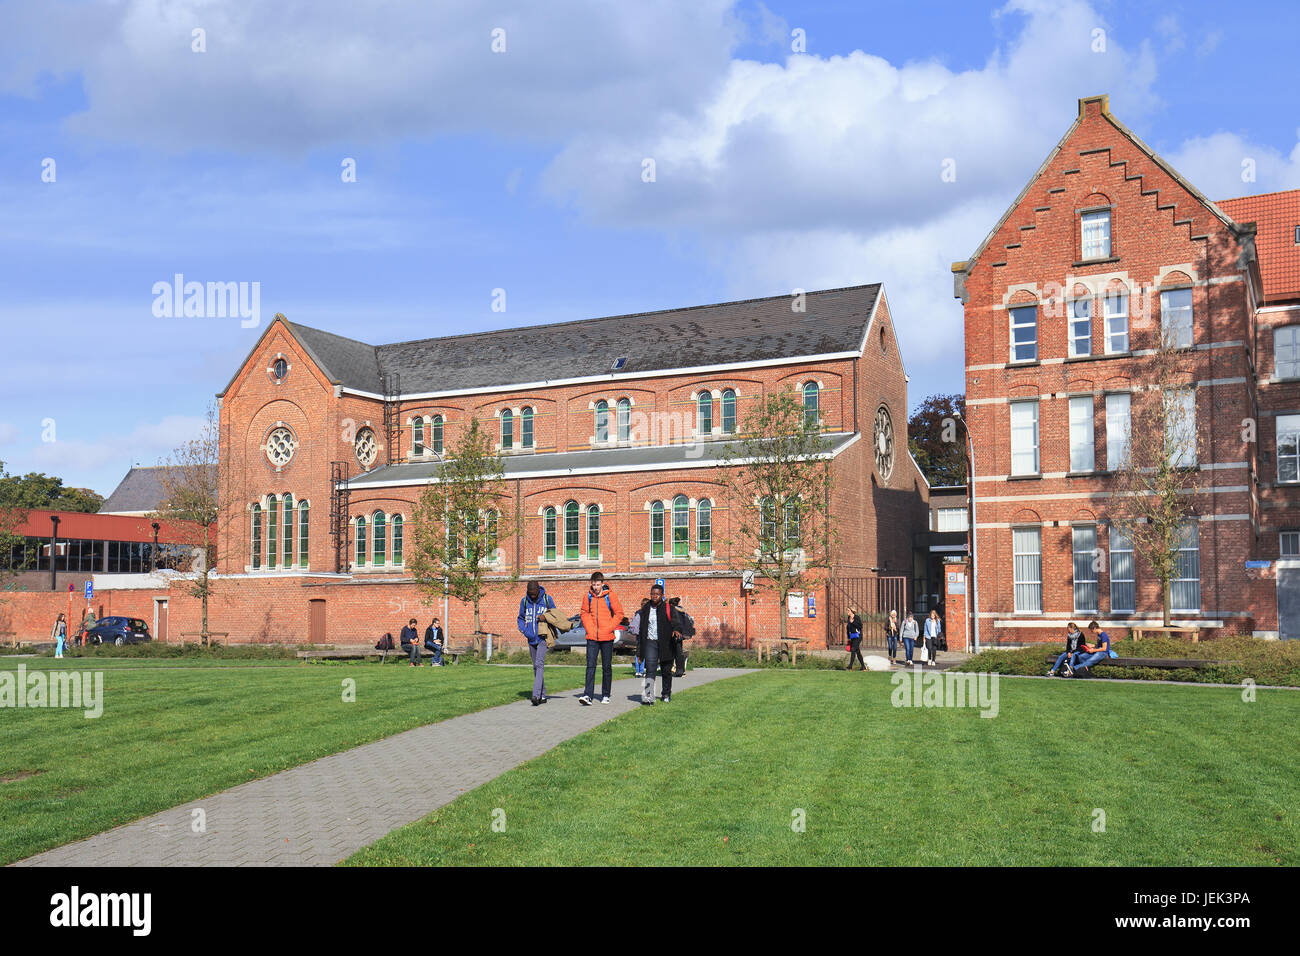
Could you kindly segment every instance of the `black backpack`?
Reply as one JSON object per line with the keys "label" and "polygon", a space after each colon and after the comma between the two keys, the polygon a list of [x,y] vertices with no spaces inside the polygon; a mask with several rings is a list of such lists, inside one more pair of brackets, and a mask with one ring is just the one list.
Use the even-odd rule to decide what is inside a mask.
{"label": "black backpack", "polygon": [[379,640],[375,646],[375,649],[382,650],[394,650],[394,642],[391,633],[385,633]]}

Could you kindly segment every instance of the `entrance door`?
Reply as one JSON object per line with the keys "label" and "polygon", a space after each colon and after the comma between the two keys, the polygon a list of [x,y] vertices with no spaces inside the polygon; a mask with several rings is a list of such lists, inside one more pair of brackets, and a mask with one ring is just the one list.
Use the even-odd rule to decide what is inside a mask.
{"label": "entrance door", "polygon": [[1277,595],[1279,630],[1279,635],[1282,640],[1300,639],[1300,567],[1277,567]]}
{"label": "entrance door", "polygon": [[155,641],[164,642],[168,640],[168,599],[156,599],[154,601],[154,620],[153,635]]}
{"label": "entrance door", "polygon": [[325,599],[311,599],[309,603],[309,641],[313,644],[322,644],[325,640]]}

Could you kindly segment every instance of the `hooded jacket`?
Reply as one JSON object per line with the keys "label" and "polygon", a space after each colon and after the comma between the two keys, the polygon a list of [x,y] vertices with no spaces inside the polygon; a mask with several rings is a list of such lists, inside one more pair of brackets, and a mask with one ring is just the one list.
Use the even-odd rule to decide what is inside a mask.
{"label": "hooded jacket", "polygon": [[643,659],[647,657],[647,650],[650,619],[651,615],[658,615],[656,639],[660,648],[658,657],[662,661],[671,659],[675,652],[674,633],[680,629],[676,617],[680,612],[676,611],[668,601],[662,599],[657,607],[648,600],[644,601],[637,615],[637,655]]}
{"label": "hooded jacket", "polygon": [[623,607],[615,595],[606,587],[600,596],[592,595],[589,589],[583,596],[580,612],[581,621],[586,633],[586,639],[601,642],[613,641],[615,637],[615,630],[624,617]]}
{"label": "hooded jacket", "polygon": [[527,640],[530,645],[534,645],[545,638],[538,629],[538,622],[547,610],[554,609],[556,605],[547,593],[544,587],[539,586],[538,600],[532,602],[526,592],[520,603],[517,624],[519,631]]}

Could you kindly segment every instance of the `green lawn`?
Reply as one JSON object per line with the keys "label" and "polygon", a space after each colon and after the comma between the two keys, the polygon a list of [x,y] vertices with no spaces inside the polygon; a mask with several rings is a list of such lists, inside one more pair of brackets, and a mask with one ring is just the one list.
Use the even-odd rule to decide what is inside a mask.
{"label": "green lawn", "polygon": [[[0,708],[0,865],[129,821],[330,754],[423,724],[528,697],[532,675],[525,669],[470,665],[416,669],[400,664],[309,664],[237,660],[206,665],[191,661],[3,659],[0,671],[70,669],[103,671],[105,707],[99,719],[86,719],[81,710]],[[547,669],[548,690],[580,687],[584,673],[570,668]],[[356,702],[343,703],[343,680],[356,679]]]}
{"label": "green lawn", "polygon": [[[1300,863],[1300,692],[1260,690],[1249,704],[1236,689],[1001,679],[998,717],[981,719],[977,710],[893,708],[888,674],[762,671],[685,691],[669,705],[638,709],[571,741],[463,796],[428,817],[393,833],[345,862],[354,865],[790,864],[1293,865]],[[1094,809],[1105,811],[1105,832],[1094,832]],[[805,811],[806,832],[793,832],[798,810]],[[505,812],[503,833],[491,827],[498,808]]]}

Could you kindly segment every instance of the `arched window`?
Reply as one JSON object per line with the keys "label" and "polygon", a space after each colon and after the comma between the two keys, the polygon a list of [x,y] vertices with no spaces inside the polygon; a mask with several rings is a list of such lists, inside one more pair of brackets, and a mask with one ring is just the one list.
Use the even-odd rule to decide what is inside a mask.
{"label": "arched window", "polygon": [[819,388],[816,382],[807,382],[803,388],[803,402],[806,426],[817,427],[819,423]]}
{"label": "arched window", "polygon": [[521,446],[526,449],[530,449],[534,447],[534,412],[531,407],[525,406],[521,411]]}
{"label": "arched window", "polygon": [[303,500],[298,505],[298,522],[299,528],[298,551],[298,563],[300,568],[307,568],[309,564],[309,502]]}
{"label": "arched window", "polygon": [[788,499],[784,504],[784,548],[788,550],[800,547],[801,525],[800,502],[796,499]]}
{"label": "arched window", "polygon": [[294,499],[292,494],[286,493],[283,497],[283,529],[282,533],[283,539],[283,552],[282,556],[283,566],[288,569],[293,567],[293,550],[295,530],[294,523]]}
{"label": "arched window", "polygon": [[697,399],[697,433],[702,436],[708,436],[712,433],[713,411],[712,395],[709,391],[705,391],[700,393]]}
{"label": "arched window", "polygon": [[441,455],[443,451],[444,431],[444,418],[440,415],[436,415],[432,417],[431,429],[430,444],[434,452]]}
{"label": "arched window", "polygon": [[771,497],[763,498],[760,504],[760,551],[762,555],[769,555],[774,553],[778,546],[776,539],[776,511],[774,502]]}
{"label": "arched window", "polygon": [[269,570],[277,567],[278,532],[278,526],[277,522],[278,516],[277,498],[274,494],[267,497],[267,566]]}
{"label": "arched window", "polygon": [[606,442],[608,439],[608,427],[609,423],[608,408],[608,402],[602,399],[596,403],[595,410],[595,440],[598,442]]}
{"label": "arched window", "polygon": [[503,450],[509,450],[513,448],[513,412],[509,409],[504,409],[501,413],[501,446]]}
{"label": "arched window", "polygon": [[386,549],[386,517],[383,511],[375,511],[372,516],[372,531],[373,545],[372,552],[373,558],[372,562],[376,567],[385,565]]}
{"label": "arched window", "polygon": [[251,511],[250,558],[250,566],[255,570],[260,569],[261,565],[262,513],[261,503],[253,503]]}
{"label": "arched window", "polygon": [[721,407],[721,426],[723,434],[734,434],[736,430],[736,392],[731,389],[727,389],[722,392]]}
{"label": "arched window", "polygon": [[651,557],[663,558],[664,554],[664,536],[665,532],[664,523],[664,505],[662,501],[654,501],[651,506],[650,535]]}
{"label": "arched window", "polygon": [[366,520],[364,516],[358,516],[356,519],[356,529],[355,533],[356,549],[356,565],[361,566],[365,565],[367,552],[366,541]]}
{"label": "arched window", "polygon": [[697,506],[697,550],[701,557],[711,556],[711,501],[707,499],[702,499]]}
{"label": "arched window", "polygon": [[495,560],[498,543],[498,512],[495,510],[489,510],[486,515],[485,523],[486,527],[487,551],[486,559],[488,562]]}
{"label": "arched window", "polygon": [[404,562],[403,552],[404,546],[404,518],[400,515],[394,515],[391,522],[392,530],[392,562],[394,566],[402,566]]}
{"label": "arched window", "polygon": [[565,506],[565,559],[571,561],[578,560],[580,547],[579,522],[579,504],[575,501],[568,501]]}
{"label": "arched window", "polygon": [[674,498],[672,507],[673,513],[673,557],[687,557],[689,553],[689,503],[685,495],[679,495]]}
{"label": "arched window", "polygon": [[593,504],[587,508],[587,559],[592,560],[598,560],[600,556],[600,510],[598,506]]}
{"label": "arched window", "polygon": [[548,506],[544,511],[544,557],[546,561],[556,561],[556,550],[557,546],[556,537],[556,509]]}
{"label": "arched window", "polygon": [[617,433],[619,441],[630,441],[630,417],[631,403],[628,398],[622,398],[618,400],[616,408],[617,416]]}
{"label": "arched window", "polygon": [[424,418],[418,417],[413,420],[413,456],[417,457],[421,457],[425,454],[424,441]]}

